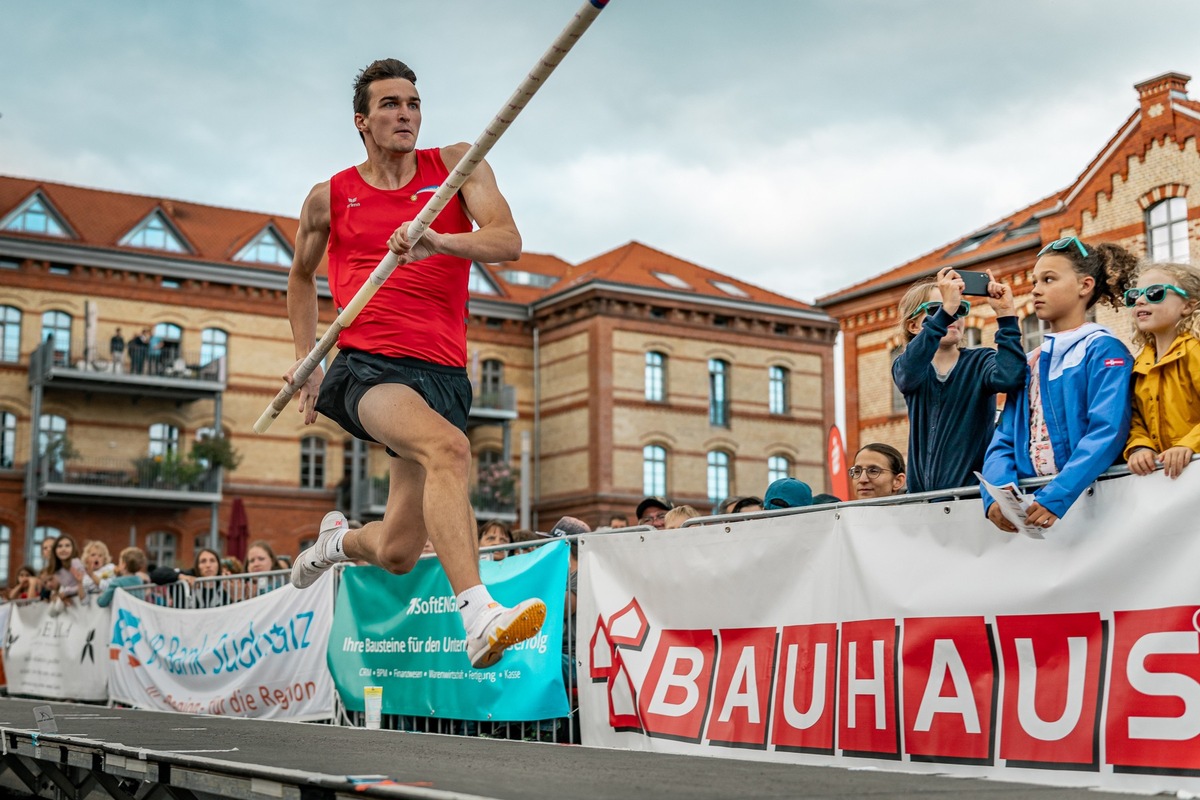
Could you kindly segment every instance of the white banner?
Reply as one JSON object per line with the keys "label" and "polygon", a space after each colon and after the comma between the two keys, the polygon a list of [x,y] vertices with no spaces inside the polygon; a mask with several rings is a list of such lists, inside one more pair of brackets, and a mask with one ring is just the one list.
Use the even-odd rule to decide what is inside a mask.
{"label": "white banner", "polygon": [[[4,636],[1,641],[7,643],[7,638],[9,622],[13,606],[12,602],[0,604],[0,636]],[[0,686],[7,686],[7,681],[3,668],[3,662],[0,660]]]}
{"label": "white banner", "polygon": [[57,616],[51,616],[49,603],[38,602],[24,605],[10,604],[4,663],[9,694],[61,700],[107,701],[107,669],[105,655],[108,643],[109,613],[93,604],[81,605],[76,603],[64,608]]}
{"label": "white banner", "polygon": [[1195,463],[1175,482],[1159,474],[1102,481],[1039,541],[1000,532],[983,518],[979,499],[885,507],[855,507],[662,532],[590,535],[581,546],[578,628],[581,728],[585,745],[929,773],[948,773],[1016,781],[1143,792],[1200,791],[1200,468]]}
{"label": "white banner", "polygon": [[325,659],[332,618],[333,578],[328,574],[303,592],[287,585],[259,597],[214,610],[190,610],[159,607],[119,590],[114,597],[110,656],[110,698],[139,708],[258,718],[318,719],[332,717],[334,689]]}

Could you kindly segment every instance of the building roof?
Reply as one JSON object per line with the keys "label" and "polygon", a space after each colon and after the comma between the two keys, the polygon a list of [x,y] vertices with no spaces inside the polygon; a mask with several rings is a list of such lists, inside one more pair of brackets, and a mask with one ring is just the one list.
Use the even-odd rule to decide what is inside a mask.
{"label": "building roof", "polygon": [[1153,142],[1172,138],[1180,145],[1200,128],[1200,104],[1186,97],[1186,88],[1191,76],[1170,72],[1136,84],[1140,105],[1120,126],[1071,184],[1029,205],[924,255],[816,300],[816,306],[826,308],[935,273],[944,266],[966,267],[1020,250],[1040,248],[1044,238],[1057,238],[1064,229],[1080,230],[1086,212],[1095,213],[1099,197],[1112,192],[1113,175],[1127,173],[1129,157],[1142,155]]}
{"label": "building roof", "polygon": [[732,301],[753,302],[809,311],[817,311],[813,306],[762,288],[750,283],[687,261],[636,241],[631,242],[597,256],[572,268],[561,285],[555,286],[554,291],[561,291],[593,281],[602,281]]}
{"label": "building roof", "polygon": [[[299,225],[296,218],[218,207],[191,202],[89,188],[11,176],[0,176],[0,220],[4,220],[33,197],[40,196],[69,232],[68,238],[45,233],[0,230],[2,236],[71,244],[88,249],[136,253],[177,260],[245,266],[234,257],[265,230],[273,227],[290,252]],[[732,302],[751,302],[815,312],[814,307],[636,242],[631,242],[576,265],[550,254],[524,253],[518,261],[479,265],[498,293],[476,293],[490,300],[525,305],[592,281],[629,285],[686,296],[690,294]],[[157,211],[186,252],[170,252],[121,244],[124,238]],[[254,266],[286,274],[288,266],[254,262]],[[317,274],[325,275],[324,260]]]}
{"label": "building roof", "polygon": [[[8,176],[0,176],[0,220],[4,218],[36,193],[40,193],[74,235],[67,240],[86,247],[160,254],[164,251],[120,245],[121,239],[157,210],[166,219],[190,252],[168,254],[173,258],[191,259],[203,262],[233,262],[238,252],[269,225],[273,225],[289,248],[295,240],[299,220],[290,217],[204,205],[186,201],[137,195]],[[61,238],[4,229],[3,235],[65,241]],[[287,267],[275,267],[284,273]]]}

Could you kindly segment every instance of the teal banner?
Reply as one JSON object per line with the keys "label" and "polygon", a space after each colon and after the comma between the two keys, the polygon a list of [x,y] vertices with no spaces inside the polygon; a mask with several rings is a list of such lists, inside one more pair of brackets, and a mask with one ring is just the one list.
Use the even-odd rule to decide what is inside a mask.
{"label": "teal banner", "polygon": [[398,576],[374,567],[346,567],[338,591],[328,652],[328,665],[345,708],[363,712],[366,686],[382,686],[382,713],[448,719],[507,721],[534,721],[566,716],[569,712],[563,677],[563,646],[564,603],[568,573],[568,543],[558,542],[498,561],[481,561],[482,579],[495,599],[508,607],[530,597],[540,597],[547,605],[547,619],[539,635],[508,649],[498,664],[482,671],[471,668],[466,652],[465,633],[449,583],[437,559],[421,559],[410,574]]}

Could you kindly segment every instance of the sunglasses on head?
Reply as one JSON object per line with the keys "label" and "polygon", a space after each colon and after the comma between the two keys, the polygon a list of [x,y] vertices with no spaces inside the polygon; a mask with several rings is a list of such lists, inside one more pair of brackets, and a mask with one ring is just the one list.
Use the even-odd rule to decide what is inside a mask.
{"label": "sunglasses on head", "polygon": [[1140,297],[1144,295],[1148,303],[1155,304],[1163,302],[1167,295],[1167,291],[1172,291],[1185,299],[1189,298],[1187,292],[1179,287],[1169,284],[1155,284],[1142,288],[1132,288],[1127,290],[1124,295],[1124,303],[1126,307],[1134,307]]}
{"label": "sunglasses on head", "polygon": [[[928,301],[918,306],[908,318],[912,319],[923,313],[930,315],[936,314],[943,306],[942,302],[936,301]],[[970,302],[962,300],[954,316],[955,319],[960,319],[966,317],[970,311]]]}
{"label": "sunglasses on head", "polygon": [[1074,245],[1082,256],[1086,258],[1089,254],[1087,249],[1077,237],[1071,236],[1056,240],[1046,245],[1038,254],[1039,258],[1049,252],[1065,250]]}

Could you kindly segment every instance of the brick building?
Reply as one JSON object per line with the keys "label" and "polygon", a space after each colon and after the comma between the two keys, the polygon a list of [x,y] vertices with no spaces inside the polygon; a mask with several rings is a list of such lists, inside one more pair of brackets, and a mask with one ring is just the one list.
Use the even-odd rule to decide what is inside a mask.
{"label": "brick building", "polygon": [[[1200,132],[1200,103],[1187,98],[1188,75],[1168,73],[1135,85],[1138,105],[1073,183],[926,255],[817,300],[817,305],[838,319],[845,336],[844,351],[847,445],[851,453],[864,443],[879,441],[907,450],[908,423],[904,401],[890,379],[891,361],[900,353],[904,341],[895,307],[910,284],[946,268],[988,270],[1013,286],[1027,352],[1040,344],[1044,330],[1031,309],[1029,279],[1038,251],[1047,243],[1072,234],[1090,242],[1110,241],[1155,261],[1188,261],[1192,242],[1200,236],[1200,187],[1200,155],[1197,151],[1197,136]],[[967,318],[967,346],[992,346],[995,319],[985,302]],[[1131,331],[1128,315],[1099,307],[1095,319],[1126,339]]]}
{"label": "brick building", "polygon": [[[386,500],[386,456],[380,447],[356,443],[325,419],[305,429],[292,406],[260,437],[250,428],[280,387],[280,374],[294,359],[284,297],[296,219],[12,177],[0,177],[0,578],[36,559],[36,541],[59,532],[107,542],[113,551],[136,542],[157,562],[190,565],[195,551],[215,533],[223,542],[234,501],[244,505],[251,537],[269,540],[279,552],[294,553],[331,506],[363,519],[381,514]],[[494,468],[473,497],[480,518],[502,517],[544,527],[568,511],[600,524],[610,512],[628,513],[647,490],[705,507],[719,494],[761,494],[770,478],[789,473],[824,488],[824,435],[834,418],[831,370],[836,323],[821,310],[632,242],[576,266],[549,255],[526,254],[516,263],[472,265],[467,367],[476,389],[468,433],[479,465]],[[217,468],[212,450],[192,455],[192,444],[219,431],[242,458],[236,469]],[[319,275],[320,331],[335,317],[322,270]],[[109,344],[119,327],[125,350],[116,358]],[[142,328],[152,337],[148,346],[132,341]]]}

